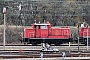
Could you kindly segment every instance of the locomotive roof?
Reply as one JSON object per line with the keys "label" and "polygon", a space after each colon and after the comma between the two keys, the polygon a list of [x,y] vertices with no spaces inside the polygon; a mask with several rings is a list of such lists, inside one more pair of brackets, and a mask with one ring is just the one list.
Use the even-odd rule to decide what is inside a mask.
{"label": "locomotive roof", "polygon": [[50,24],[42,23],[38,24],[40,23],[36,23],[33,25],[52,25]]}

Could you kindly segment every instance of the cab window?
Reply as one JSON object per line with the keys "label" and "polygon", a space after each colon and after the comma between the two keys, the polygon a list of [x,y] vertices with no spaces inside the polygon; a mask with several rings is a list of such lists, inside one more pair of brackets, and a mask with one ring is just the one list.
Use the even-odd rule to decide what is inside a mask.
{"label": "cab window", "polygon": [[47,29],[47,25],[43,25],[45,26],[41,26],[41,29]]}

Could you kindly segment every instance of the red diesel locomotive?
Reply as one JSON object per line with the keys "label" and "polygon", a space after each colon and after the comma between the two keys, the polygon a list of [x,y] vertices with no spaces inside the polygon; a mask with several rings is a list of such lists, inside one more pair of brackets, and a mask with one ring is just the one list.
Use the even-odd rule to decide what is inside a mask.
{"label": "red diesel locomotive", "polygon": [[[58,45],[64,43],[68,43],[70,41],[71,42],[75,41],[74,42],[76,41],[77,43],[78,39],[74,41],[71,37],[70,28],[68,27],[52,27],[52,25],[48,22],[46,23],[36,23],[32,24],[32,27],[30,28],[24,28],[24,36],[23,41],[25,44],[28,43],[34,45],[42,43],[45,43]],[[78,31],[79,35],[79,43],[82,43],[87,44],[87,39],[89,44],[90,42],[90,28],[88,27],[79,27],[79,33]]]}
{"label": "red diesel locomotive", "polygon": [[54,27],[55,28],[51,27],[52,25],[48,22],[46,23],[36,23],[32,24],[32,28],[24,28],[24,35],[23,42],[25,43],[29,43],[34,45],[42,43],[55,44],[57,45],[63,43],[71,41],[70,40],[70,28],[66,27],[61,28],[59,27],[60,28]]}
{"label": "red diesel locomotive", "polygon": [[80,38],[79,36],[80,40],[80,42],[85,44],[86,45],[87,44],[87,40],[88,40],[88,44],[90,44],[90,27],[80,27],[79,32],[80,36],[79,34]]}

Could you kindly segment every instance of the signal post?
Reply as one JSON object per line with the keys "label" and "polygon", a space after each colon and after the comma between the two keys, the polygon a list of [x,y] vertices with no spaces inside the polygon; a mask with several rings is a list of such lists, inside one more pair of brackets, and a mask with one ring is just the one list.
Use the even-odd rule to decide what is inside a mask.
{"label": "signal post", "polygon": [[5,37],[6,33],[5,34],[6,28],[6,20],[5,22],[6,18],[6,7],[3,8],[4,20],[4,30],[3,34],[4,32],[3,39],[3,48],[5,51],[5,39],[6,41]]}

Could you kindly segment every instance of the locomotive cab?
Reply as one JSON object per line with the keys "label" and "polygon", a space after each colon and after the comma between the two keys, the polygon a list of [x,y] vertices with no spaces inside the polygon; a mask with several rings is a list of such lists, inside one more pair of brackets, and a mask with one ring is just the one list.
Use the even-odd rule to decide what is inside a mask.
{"label": "locomotive cab", "polygon": [[48,31],[51,26],[51,24],[45,23],[36,23],[32,24],[32,26],[35,30],[35,37],[33,38],[47,38],[48,36]]}
{"label": "locomotive cab", "polygon": [[35,44],[33,45],[38,44],[39,44],[44,41],[41,40],[48,38],[48,34],[50,27],[51,29],[51,25],[48,21],[47,23],[37,23],[31,24],[32,26],[32,28],[24,28],[24,35],[23,42],[28,43]]}

